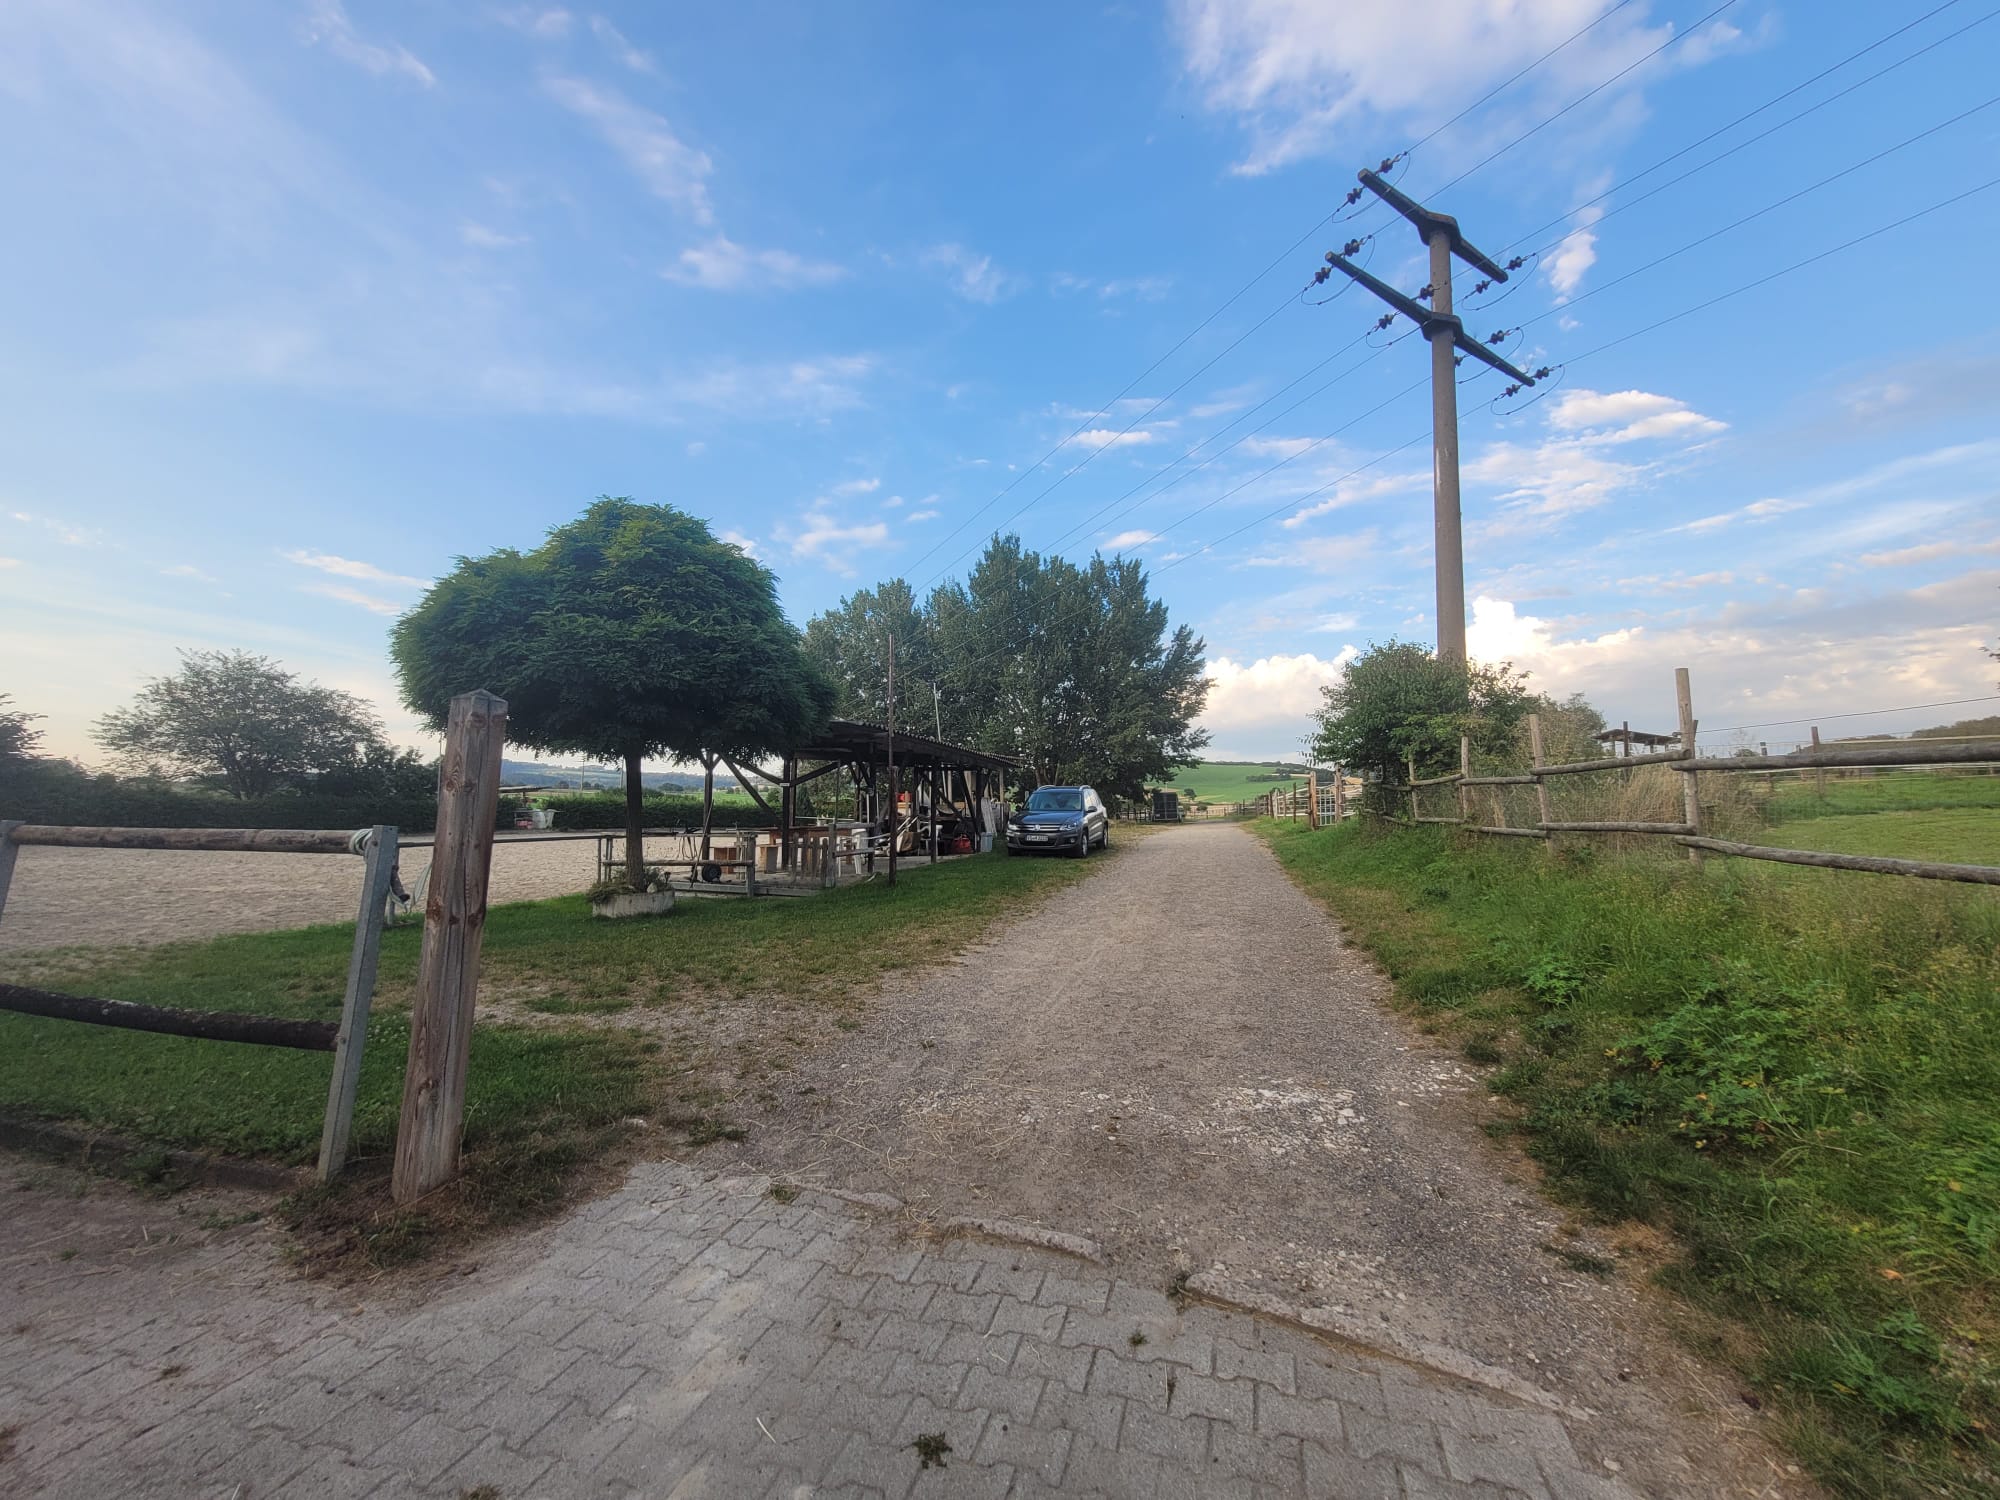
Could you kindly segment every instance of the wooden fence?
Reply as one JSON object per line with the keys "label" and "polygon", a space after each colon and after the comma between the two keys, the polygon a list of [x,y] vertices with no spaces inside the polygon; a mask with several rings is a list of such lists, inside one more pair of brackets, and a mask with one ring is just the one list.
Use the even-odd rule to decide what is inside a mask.
{"label": "wooden fence", "polygon": [[332,1052],[334,1060],[317,1166],[318,1180],[327,1181],[343,1167],[350,1139],[366,1029],[376,982],[381,938],[398,850],[398,829],[386,824],[362,831],[114,828],[39,825],[0,820],[0,917],[4,912],[20,846],[319,854],[362,854],[365,860],[358,915],[339,1023],[167,1008],[125,1001],[68,995],[0,982],[0,1008],[18,1013],[197,1038]]}
{"label": "wooden fence", "polygon": [[[1615,756],[1565,763],[1545,763],[1540,716],[1529,716],[1531,762],[1525,773],[1472,775],[1469,740],[1460,739],[1460,770],[1449,775],[1420,778],[1412,761],[1403,784],[1385,784],[1386,791],[1408,795],[1409,814],[1390,821],[1456,826],[1481,835],[1541,839],[1553,850],[1557,837],[1567,834],[1613,834],[1667,837],[1687,849],[1689,859],[1699,862],[1706,853],[1790,864],[2000,886],[2000,866],[1972,865],[1773,847],[1711,837],[1704,827],[1700,777],[1707,774],[1885,767],[2000,765],[2000,744],[1917,739],[1846,746],[1816,746],[1785,755],[1701,756],[1698,751],[1689,671],[1676,669],[1677,747],[1653,753]],[[1625,770],[1651,764],[1664,765],[1681,776],[1681,817],[1673,821],[1607,820],[1561,820],[1550,817],[1550,778]],[[1472,811],[1472,789],[1532,786],[1536,792],[1537,818],[1529,827],[1477,822]],[[1424,815],[1419,808],[1420,790],[1450,786],[1458,792],[1458,816]]]}

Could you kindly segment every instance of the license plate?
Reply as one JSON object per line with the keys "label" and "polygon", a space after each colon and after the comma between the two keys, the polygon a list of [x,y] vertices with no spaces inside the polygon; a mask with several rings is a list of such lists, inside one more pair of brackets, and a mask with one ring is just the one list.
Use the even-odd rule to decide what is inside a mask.
{"label": "license plate", "polygon": [[1048,842],[1050,836],[1043,834],[1029,834],[1025,836],[1027,842],[1040,843]]}

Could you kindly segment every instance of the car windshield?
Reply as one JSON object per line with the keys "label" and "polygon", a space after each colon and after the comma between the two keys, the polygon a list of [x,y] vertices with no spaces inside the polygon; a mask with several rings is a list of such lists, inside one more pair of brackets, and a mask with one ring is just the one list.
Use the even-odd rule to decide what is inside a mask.
{"label": "car windshield", "polygon": [[1072,789],[1042,788],[1031,793],[1026,809],[1031,812],[1066,811],[1082,810],[1084,797],[1080,790]]}

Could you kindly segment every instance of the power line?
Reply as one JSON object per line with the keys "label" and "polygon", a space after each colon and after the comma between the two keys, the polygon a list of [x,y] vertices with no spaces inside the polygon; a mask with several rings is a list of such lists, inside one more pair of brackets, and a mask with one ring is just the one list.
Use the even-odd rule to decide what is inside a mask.
{"label": "power line", "polygon": [[[1504,247],[1505,252],[1561,224],[1779,103],[1962,1],[1946,0],[1944,4],[1902,26],[1656,162],[1575,205],[1557,217],[1521,235]],[[1594,224],[1636,205],[1833,103],[2000,15],[1996,10],[1936,40],[1721,153],[1698,166],[1606,211]]]}
{"label": "power line", "polygon": [[1722,727],[1708,731],[1710,735],[1802,724],[1811,724],[1855,717],[1875,716],[1939,708],[2000,701],[2000,694],[1954,700],[1949,700],[1888,708],[1811,716],[1785,721],[1777,721]]}

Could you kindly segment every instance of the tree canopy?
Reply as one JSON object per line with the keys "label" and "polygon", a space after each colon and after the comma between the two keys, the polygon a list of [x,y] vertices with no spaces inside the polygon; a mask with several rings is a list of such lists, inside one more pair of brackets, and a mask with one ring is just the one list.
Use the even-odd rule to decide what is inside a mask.
{"label": "tree canopy", "polygon": [[25,760],[37,755],[42,737],[42,732],[31,726],[43,716],[13,709],[11,695],[0,694],[0,763]]}
{"label": "tree canopy", "polygon": [[394,627],[392,649],[406,705],[441,728],[453,695],[486,686],[508,700],[508,740],[536,750],[621,759],[626,770],[629,879],[642,878],[640,762],[649,757],[747,756],[788,749],[824,726],[834,691],[800,649],[800,639],[779,608],[774,575],[738,548],[715,539],[704,522],[671,507],[606,496],[529,552],[506,549],[461,561]]}
{"label": "tree canopy", "polygon": [[149,681],[130,705],[101,718],[94,732],[99,743],[130,766],[219,781],[236,798],[256,798],[287,787],[300,788],[328,775],[355,778],[367,768],[405,761],[385,741],[380,720],[366,702],[346,692],[303,681],[270,658],[241,651],[182,651],[179,671]]}
{"label": "tree canopy", "polygon": [[807,646],[837,685],[841,713],[881,723],[886,707],[886,636],[895,634],[900,728],[938,728],[945,739],[1027,759],[1043,783],[1090,783],[1106,793],[1137,798],[1147,785],[1196,760],[1208,734],[1194,726],[1207,695],[1202,642],[1187,626],[1170,626],[1165,604],[1150,597],[1145,569],[1136,559],[1093,557],[1086,566],[1024,550],[1017,537],[995,538],[966,580],[942,585],[920,604],[901,578],[858,592],[807,625]]}
{"label": "tree canopy", "polygon": [[1543,701],[1526,688],[1526,675],[1505,664],[1490,666],[1439,659],[1427,646],[1394,641],[1372,646],[1348,665],[1341,679],[1325,688],[1315,749],[1320,758],[1354,770],[1373,770],[1394,781],[1402,778],[1407,760],[1414,757],[1419,775],[1439,774],[1457,768],[1460,736],[1470,737],[1475,752],[1504,755],[1512,748],[1516,727]]}

